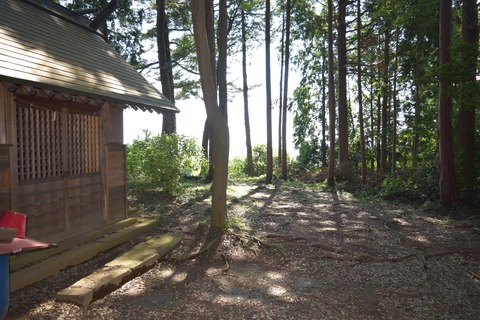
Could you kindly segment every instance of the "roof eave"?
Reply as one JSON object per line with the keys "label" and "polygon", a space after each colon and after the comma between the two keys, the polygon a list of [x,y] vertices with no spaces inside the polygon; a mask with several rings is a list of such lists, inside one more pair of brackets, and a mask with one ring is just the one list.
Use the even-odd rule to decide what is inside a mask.
{"label": "roof eave", "polygon": [[123,104],[134,109],[139,109],[143,111],[149,111],[151,110],[160,113],[172,111],[177,113],[181,111],[172,103],[168,100],[158,100],[158,104],[148,103],[143,103],[139,101],[134,101],[137,99],[131,99],[119,94],[111,95],[91,94],[90,92],[57,86],[21,79],[0,75],[0,81],[6,83],[10,83],[14,85],[29,86],[40,89],[80,96],[84,96],[88,98],[108,101],[112,104]]}

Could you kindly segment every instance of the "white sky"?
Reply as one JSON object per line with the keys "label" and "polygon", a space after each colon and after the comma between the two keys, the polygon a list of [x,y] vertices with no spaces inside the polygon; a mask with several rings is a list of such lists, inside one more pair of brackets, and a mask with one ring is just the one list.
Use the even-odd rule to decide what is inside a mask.
{"label": "white sky", "polygon": [[[250,122],[252,146],[259,144],[266,144],[266,100],[265,77],[265,50],[262,46],[248,58],[251,65],[247,67],[247,77],[249,86],[259,85],[249,91],[249,104]],[[203,100],[193,100],[177,101],[176,105],[181,111],[177,116],[177,133],[195,138],[200,144],[201,142],[206,115]],[[244,120],[243,94],[228,97],[231,101],[228,106],[230,137],[230,158],[246,155],[246,144]],[[127,109],[124,114],[124,141],[128,144],[138,137],[143,137],[143,130],[147,129],[156,134],[161,133],[162,121],[162,116],[158,114]],[[272,45],[271,52],[272,101],[278,100],[279,90],[279,82],[280,62],[276,59],[277,53]],[[235,81],[240,88],[242,77],[241,62],[231,59],[229,63],[228,81]],[[278,108],[275,104],[272,113],[272,120],[273,148],[276,149],[278,145]],[[291,155],[296,154],[292,141],[292,114],[288,113],[287,118],[287,152]],[[290,72],[289,89],[289,99],[299,82],[299,76],[291,68]],[[161,86],[158,82],[152,84],[160,90]]]}

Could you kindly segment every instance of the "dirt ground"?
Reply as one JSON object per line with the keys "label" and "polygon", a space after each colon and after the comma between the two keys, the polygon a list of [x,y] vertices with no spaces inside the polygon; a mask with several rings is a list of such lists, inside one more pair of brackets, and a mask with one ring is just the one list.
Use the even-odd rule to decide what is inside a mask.
{"label": "dirt ground", "polygon": [[[330,319],[480,319],[480,231],[477,224],[452,219],[378,201],[358,201],[347,193],[332,194],[303,187],[236,184],[229,187],[229,231],[216,242],[207,241],[209,214],[209,198],[204,196],[172,206],[166,214],[164,222],[154,233],[175,232],[183,234],[182,244],[153,268],[103,298],[84,308],[55,301],[55,294],[110,260],[143,237],[103,254],[84,264],[70,268],[55,276],[12,294],[8,319]],[[186,258],[188,254],[195,253],[209,245],[202,255]]]}

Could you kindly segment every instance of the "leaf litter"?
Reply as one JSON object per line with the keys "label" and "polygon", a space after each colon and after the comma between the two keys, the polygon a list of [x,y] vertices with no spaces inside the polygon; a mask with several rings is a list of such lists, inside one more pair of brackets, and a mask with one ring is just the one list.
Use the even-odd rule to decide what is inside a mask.
{"label": "leaf litter", "polygon": [[230,185],[229,230],[221,235],[212,237],[208,230],[209,202],[203,198],[196,202],[186,201],[171,207],[160,227],[146,236],[169,231],[184,234],[181,245],[152,268],[103,298],[86,307],[55,301],[55,293],[88,274],[135,242],[141,241],[142,237],[98,256],[84,264],[67,269],[56,275],[12,294],[8,319],[283,319],[480,319],[480,234],[477,229],[459,223],[379,201],[371,203],[359,201],[349,194],[335,195],[302,187],[237,184]]}

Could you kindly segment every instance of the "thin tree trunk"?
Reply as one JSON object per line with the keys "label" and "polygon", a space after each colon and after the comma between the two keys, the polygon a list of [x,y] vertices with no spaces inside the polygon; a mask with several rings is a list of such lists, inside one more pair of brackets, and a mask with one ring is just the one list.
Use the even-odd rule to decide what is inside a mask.
{"label": "thin tree trunk", "polygon": [[346,24],[345,20],[347,0],[339,0],[338,5],[338,61],[338,122],[339,126],[338,130],[339,140],[339,162],[342,167],[348,164],[348,117],[347,94],[347,63],[346,40]]}
{"label": "thin tree trunk", "polygon": [[361,0],[357,0],[357,75],[358,97],[359,123],[360,131],[360,138],[361,160],[361,168],[362,182],[365,183],[366,181],[366,176],[367,166],[366,162],[365,139],[364,129],[363,108],[362,78],[361,57],[361,40],[362,42],[361,33],[361,26],[362,28],[361,19]]}
{"label": "thin tree trunk", "polygon": [[463,59],[468,65],[467,70],[462,78],[462,85],[469,93],[461,95],[459,103],[458,128],[458,142],[460,151],[462,156],[461,169],[465,189],[472,193],[475,183],[475,132],[476,110],[476,102],[479,99],[471,98],[475,96],[474,90],[476,79],[476,66],[478,55],[478,38],[479,34],[478,25],[478,12],[476,0],[463,0],[462,28],[462,37],[466,47],[465,57]]}
{"label": "thin tree trunk", "polygon": [[285,71],[283,96],[282,117],[282,179],[288,179],[287,156],[286,131],[287,119],[288,88],[289,76],[290,49],[290,31],[291,9],[291,0],[287,0],[286,5],[286,23],[285,30],[286,28],[285,37]]}
{"label": "thin tree trunk", "polygon": [[390,32],[388,29],[385,33],[384,61],[382,96],[381,126],[381,141],[380,164],[381,172],[382,174],[386,173],[387,169],[387,151],[388,115],[389,93],[389,74],[390,52]]}
{"label": "thin tree trunk", "polygon": [[247,69],[246,44],[246,32],[245,13],[243,9],[241,9],[242,38],[242,63],[243,85],[244,111],[244,119],[246,139],[247,159],[247,173],[249,176],[253,176],[253,162],[250,129],[249,113],[248,96]]}
{"label": "thin tree trunk", "polygon": [[[376,132],[376,157],[377,173],[379,176],[382,175],[381,158],[381,146],[382,136],[381,132],[382,124],[382,107],[381,96],[380,93],[377,97],[377,111]],[[381,79],[381,75],[379,73],[379,79]]]}
{"label": "thin tree trunk", "polygon": [[210,55],[212,74],[213,72],[213,77],[215,88],[216,94],[217,92],[218,83],[217,78],[216,51],[215,46],[215,42],[214,9],[213,0],[205,0],[206,27],[207,41]]}
{"label": "thin tree trunk", "polygon": [[323,167],[327,167],[327,158],[326,135],[326,87],[327,85],[325,73],[326,67],[326,58],[323,58],[322,63],[322,94],[321,117],[322,134],[321,143],[321,159],[322,165]]}
{"label": "thin tree trunk", "polygon": [[327,185],[331,187],[335,186],[335,97],[334,66],[333,43],[333,0],[328,0],[328,15],[327,19],[328,23],[328,64],[329,102],[329,137],[330,143],[329,162],[329,166],[327,180]]}
{"label": "thin tree trunk", "polygon": [[[453,146],[452,111],[452,98],[448,92],[452,82],[450,72],[445,72],[440,79],[439,90],[440,99],[439,110],[439,134],[440,170],[440,203],[445,206],[457,206],[459,202],[459,195],[455,172]],[[440,67],[444,70],[451,62],[450,50],[452,39],[452,0],[441,0],[440,7],[440,44],[439,48],[440,58]]]}
{"label": "thin tree trunk", "polygon": [[[205,0],[206,29],[207,37],[207,41],[209,49],[210,59],[210,63],[212,71],[215,88],[215,93],[217,96],[217,88],[218,84],[217,79],[215,45],[215,38],[214,15],[213,0]],[[206,134],[208,138],[207,143],[207,147],[209,158],[209,170],[207,174],[206,181],[213,181],[214,175],[213,155],[215,147],[214,143],[211,136],[212,131],[211,126],[209,122],[207,116],[206,123],[204,129],[204,137]]]}
{"label": "thin tree trunk", "polygon": [[227,6],[227,0],[219,0],[218,36],[217,40],[218,48],[217,78],[218,82],[219,106],[228,124],[228,103],[227,80],[227,52],[228,46],[227,29],[228,25]]}
{"label": "thin tree trunk", "polygon": [[284,66],[284,49],[285,27],[285,7],[282,1],[282,33],[281,37],[280,60],[281,58],[280,67],[280,72],[279,95],[279,104],[278,139],[278,168],[281,168],[282,164],[282,124],[283,102],[283,88]]}
{"label": "thin tree trunk", "polygon": [[271,85],[271,81],[270,58],[270,18],[270,0],[266,0],[265,19],[265,43],[266,75],[266,106],[267,128],[267,152],[266,175],[266,183],[272,183],[273,171],[273,153],[272,149],[273,145],[272,136],[272,120]]}
{"label": "thin tree trunk", "polygon": [[[161,87],[162,86],[162,94],[173,103],[175,103],[174,94],[173,76],[170,52],[169,35],[168,25],[166,17],[165,6],[165,0],[156,0],[157,12],[157,48],[159,63]],[[172,111],[165,111],[163,114],[162,133],[170,134],[176,132],[176,113]]]}
{"label": "thin tree trunk", "polygon": [[206,119],[204,124],[204,128],[202,138],[202,148],[206,159],[210,159],[209,152],[209,144],[210,130],[210,126],[208,120],[209,119]]}
{"label": "thin tree trunk", "polygon": [[420,90],[418,80],[416,80],[415,83],[415,102],[414,123],[414,133],[412,149],[412,157],[415,164],[417,161],[419,145],[419,137],[420,115],[420,107],[421,103],[420,96]]}
{"label": "thin tree trunk", "polygon": [[396,153],[397,131],[397,80],[398,56],[399,36],[400,30],[398,27],[396,31],[395,55],[394,65],[393,88],[393,117],[392,140],[392,176],[396,171]]}
{"label": "thin tree trunk", "polygon": [[212,229],[223,229],[225,226],[227,211],[227,199],[226,195],[228,172],[229,134],[228,124],[223,114],[217,104],[216,86],[214,81],[215,75],[212,68],[211,61],[211,55],[207,30],[206,20],[208,15],[206,12],[206,6],[204,1],[192,0],[192,17],[196,50],[204,100],[208,120],[211,126],[211,138],[215,147],[213,154],[213,162],[215,169],[212,187]]}
{"label": "thin tree trunk", "polygon": [[416,166],[419,148],[419,140],[420,136],[419,134],[420,120],[421,110],[420,87],[420,78],[423,73],[422,68],[421,45],[419,39],[417,39],[415,49],[416,60],[415,71],[414,87],[415,92],[414,93],[415,101],[414,124],[414,132],[412,150],[412,154],[413,162],[414,166]]}
{"label": "thin tree trunk", "polygon": [[372,155],[370,165],[372,173],[373,172],[375,168],[375,158],[376,160],[375,153],[375,148],[377,139],[376,138],[375,131],[374,104],[374,92],[373,87],[374,77],[374,73],[372,70],[370,77],[370,119],[371,141],[371,147]]}

